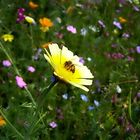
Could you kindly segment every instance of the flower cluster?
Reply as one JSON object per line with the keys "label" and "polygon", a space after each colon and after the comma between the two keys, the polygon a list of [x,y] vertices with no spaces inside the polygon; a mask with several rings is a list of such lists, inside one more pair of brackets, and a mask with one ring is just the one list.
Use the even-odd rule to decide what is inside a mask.
{"label": "flower cluster", "polygon": [[25,14],[25,9],[23,8],[19,8],[17,12],[17,23],[19,23],[23,21],[24,21],[25,17],[24,12]]}

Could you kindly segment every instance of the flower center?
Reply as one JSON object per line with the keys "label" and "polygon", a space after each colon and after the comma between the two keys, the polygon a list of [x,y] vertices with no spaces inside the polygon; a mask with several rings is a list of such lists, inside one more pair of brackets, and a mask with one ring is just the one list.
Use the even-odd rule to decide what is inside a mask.
{"label": "flower center", "polygon": [[68,71],[73,72],[71,73],[75,73],[75,65],[71,63],[73,62],[70,61],[66,61],[64,64],[64,68]]}

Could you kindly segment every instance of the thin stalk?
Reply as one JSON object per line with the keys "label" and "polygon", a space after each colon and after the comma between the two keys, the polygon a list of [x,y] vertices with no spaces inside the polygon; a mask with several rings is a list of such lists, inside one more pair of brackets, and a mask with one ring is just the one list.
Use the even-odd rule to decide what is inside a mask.
{"label": "thin stalk", "polygon": [[28,95],[32,101],[32,102],[36,109],[36,105],[37,106],[35,101],[31,93],[26,86],[25,89],[28,94]]}
{"label": "thin stalk", "polygon": [[32,48],[34,44],[33,35],[32,25],[30,25],[30,31],[31,37],[30,35],[31,43]]}
{"label": "thin stalk", "polygon": [[[42,96],[40,101],[42,102],[37,106],[37,109],[36,109],[36,115],[39,115],[39,120],[34,124],[34,121],[33,122],[34,125],[32,126],[30,133],[32,133],[32,132],[34,130],[35,127],[43,119],[43,117],[45,117],[45,116],[47,112],[43,114],[42,116],[40,116],[40,112],[39,112],[41,108],[43,105],[47,97],[47,95],[50,91],[56,84],[58,82],[58,80],[56,80],[50,84],[47,88],[43,89],[43,91],[42,91]],[[44,95],[45,94],[45,95]],[[44,97],[45,96],[45,97]]]}
{"label": "thin stalk", "polygon": [[40,116],[39,120],[38,120],[30,131],[30,132],[34,132],[33,131],[40,121],[42,121],[42,119],[46,116],[47,112],[44,113],[44,114]]}
{"label": "thin stalk", "polygon": [[10,61],[12,63],[16,73],[20,76],[20,74],[12,58],[8,53],[6,49],[4,47],[0,41],[1,50],[2,49]]}
{"label": "thin stalk", "polygon": [[[42,94],[44,98],[42,100],[40,106],[39,104],[40,108],[44,103],[47,97],[47,95],[53,87],[57,84],[58,80],[57,79],[53,82],[46,88],[42,91]],[[45,98],[44,96],[45,93]]]}
{"label": "thin stalk", "polygon": [[0,108],[0,113],[5,120],[13,130],[14,132],[15,130],[15,132],[20,138],[24,139],[23,135],[15,128],[5,115]]}

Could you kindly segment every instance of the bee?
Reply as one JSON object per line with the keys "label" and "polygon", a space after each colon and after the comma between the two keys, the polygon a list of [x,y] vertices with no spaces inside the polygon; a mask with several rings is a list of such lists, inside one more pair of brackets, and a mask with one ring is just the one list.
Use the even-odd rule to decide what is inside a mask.
{"label": "bee", "polygon": [[75,73],[75,65],[71,63],[73,62],[70,61],[66,61],[64,64],[64,68],[67,70],[72,71],[70,72]]}

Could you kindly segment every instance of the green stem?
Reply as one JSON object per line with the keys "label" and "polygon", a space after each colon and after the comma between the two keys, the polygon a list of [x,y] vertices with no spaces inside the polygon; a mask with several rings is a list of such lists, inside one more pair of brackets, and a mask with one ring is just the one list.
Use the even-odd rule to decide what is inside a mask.
{"label": "green stem", "polygon": [[46,116],[47,112],[44,113],[44,114],[40,116],[39,120],[35,123],[33,127],[30,131],[30,132],[34,132],[33,131],[39,122]]}
{"label": "green stem", "polygon": [[[46,99],[48,93],[50,92],[50,91],[56,84],[58,82],[58,80],[56,80],[50,84],[47,88],[43,89],[42,94],[40,101],[42,102],[37,106],[37,109],[36,109],[36,115],[39,115],[39,117],[40,117],[39,120],[37,121],[37,123],[34,124],[34,122],[33,122],[34,125],[32,127],[30,133],[32,133],[33,130],[33,131],[36,125],[40,122],[40,120],[42,120],[44,116],[44,118],[47,112],[42,115],[42,116],[40,117],[40,112],[39,112],[41,108],[43,105]],[[45,95],[44,95],[45,94]],[[45,97],[44,97],[45,96]]]}
{"label": "green stem", "polygon": [[17,130],[7,118],[4,114],[0,108],[0,112],[2,116],[13,130],[14,130],[17,135],[23,139],[24,139],[23,135]]}
{"label": "green stem", "polygon": [[[40,106],[42,106],[43,105],[45,101],[47,96],[46,96],[50,91],[56,84],[58,82],[57,78],[55,81],[50,84],[47,88],[43,89],[42,94],[44,98],[42,100]],[[45,98],[44,96],[45,93]]]}
{"label": "green stem", "polygon": [[[2,43],[0,42],[1,49],[2,49],[12,64],[17,75],[21,76],[22,77],[19,71],[14,62],[14,61],[7,51],[4,47]],[[28,94],[28,95],[32,101],[34,106],[36,107],[36,103],[31,94],[27,87],[25,89]]]}
{"label": "green stem", "polygon": [[6,49],[4,47],[0,41],[1,50],[2,49],[10,61],[12,63],[16,73],[20,76],[20,74],[12,58],[8,53]]}
{"label": "green stem", "polygon": [[30,25],[30,31],[31,37],[30,35],[31,43],[32,48],[34,43],[33,37],[33,34],[32,25]]}
{"label": "green stem", "polygon": [[28,95],[32,101],[33,104],[36,109],[36,105],[37,106],[35,101],[31,93],[26,86],[25,89],[28,94]]}

